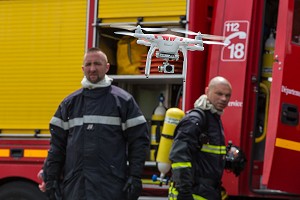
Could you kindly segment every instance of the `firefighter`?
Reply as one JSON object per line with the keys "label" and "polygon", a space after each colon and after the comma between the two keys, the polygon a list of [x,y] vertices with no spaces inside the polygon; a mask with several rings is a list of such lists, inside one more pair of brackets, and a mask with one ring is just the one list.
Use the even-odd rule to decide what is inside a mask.
{"label": "firefighter", "polygon": [[221,190],[221,180],[226,160],[225,161],[226,150],[224,134],[222,124],[220,117],[224,110],[227,106],[231,96],[232,89],[229,81],[222,77],[218,76],[210,81],[208,86],[205,91],[205,94],[200,96],[196,101],[192,110],[187,112],[185,116],[179,123],[175,130],[175,136],[173,145],[172,145],[169,157],[172,163],[172,182],[169,191],[169,200],[203,200],[201,199],[217,200],[222,199]]}
{"label": "firefighter", "polygon": [[[148,126],[144,117],[136,102],[130,94],[118,87],[111,84],[112,80],[106,74],[109,69],[109,64],[107,60],[107,56],[97,48],[90,48],[85,55],[82,69],[84,73],[84,77],[81,83],[83,87],[65,98],[58,108],[54,116],[50,121],[51,143],[47,158],[44,165],[43,177],[46,187],[46,193],[49,199],[80,200],[137,200],[141,193],[142,189],[141,177],[146,157],[149,153],[149,143]],[[44,189],[42,183],[40,190]]]}

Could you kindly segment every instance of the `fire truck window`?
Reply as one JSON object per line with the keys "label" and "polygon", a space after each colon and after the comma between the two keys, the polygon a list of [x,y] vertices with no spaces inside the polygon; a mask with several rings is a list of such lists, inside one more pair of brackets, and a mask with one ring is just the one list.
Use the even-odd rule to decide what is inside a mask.
{"label": "fire truck window", "polygon": [[292,39],[293,43],[295,43],[299,45],[300,45],[300,0],[295,0],[294,3],[294,9],[293,24]]}

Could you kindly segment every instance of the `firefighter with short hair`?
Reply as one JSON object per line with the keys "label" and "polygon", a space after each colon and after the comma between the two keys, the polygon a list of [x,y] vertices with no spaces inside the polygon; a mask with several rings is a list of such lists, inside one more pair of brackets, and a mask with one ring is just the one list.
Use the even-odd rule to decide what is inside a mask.
{"label": "firefighter with short hair", "polygon": [[82,88],[76,91],[63,100],[50,122],[51,143],[47,158],[44,165],[43,177],[45,184],[40,184],[40,189],[45,191],[50,200],[57,200],[59,199],[70,200],[137,200],[142,191],[142,183],[141,178],[145,161],[149,151],[149,143],[148,126],[145,118],[133,97],[127,92],[120,88],[111,84],[112,80],[106,74],[109,69],[109,65],[106,54],[97,48],[90,48],[85,55],[82,69],[85,75],[82,81]]}

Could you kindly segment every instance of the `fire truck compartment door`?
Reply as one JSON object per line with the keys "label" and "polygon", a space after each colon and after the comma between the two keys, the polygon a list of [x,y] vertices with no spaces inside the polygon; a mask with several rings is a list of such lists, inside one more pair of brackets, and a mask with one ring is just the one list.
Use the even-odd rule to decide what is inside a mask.
{"label": "fire truck compartment door", "polygon": [[153,0],[149,1],[131,0],[124,0],[120,1],[112,0],[99,0],[99,8],[98,17],[101,22],[105,24],[116,23],[128,23],[132,22],[136,23],[151,22],[152,24],[155,22],[161,23],[164,22],[164,24],[173,23],[179,24],[180,20],[184,19],[186,15],[187,1],[183,0],[172,0],[174,1],[166,0]]}
{"label": "fire truck compartment door", "polygon": [[277,24],[275,48],[274,59],[272,74],[272,80],[270,92],[270,102],[268,120],[263,172],[262,179],[262,184],[269,189],[296,194],[300,194],[300,172],[299,168],[300,152],[300,128],[299,121],[300,99],[300,86],[299,82],[300,74],[299,62],[300,48],[300,40],[295,40],[295,36],[300,37],[300,13],[295,11],[299,10],[300,0],[279,0],[278,19]]}

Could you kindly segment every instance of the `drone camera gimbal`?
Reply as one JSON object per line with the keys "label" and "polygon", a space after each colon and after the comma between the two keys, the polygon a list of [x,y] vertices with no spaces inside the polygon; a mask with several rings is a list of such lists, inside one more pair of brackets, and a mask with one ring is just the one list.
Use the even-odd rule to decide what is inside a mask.
{"label": "drone camera gimbal", "polygon": [[159,72],[168,73],[174,73],[174,68],[175,66],[170,64],[166,61],[165,63],[164,61],[162,66],[158,66],[158,70]]}

